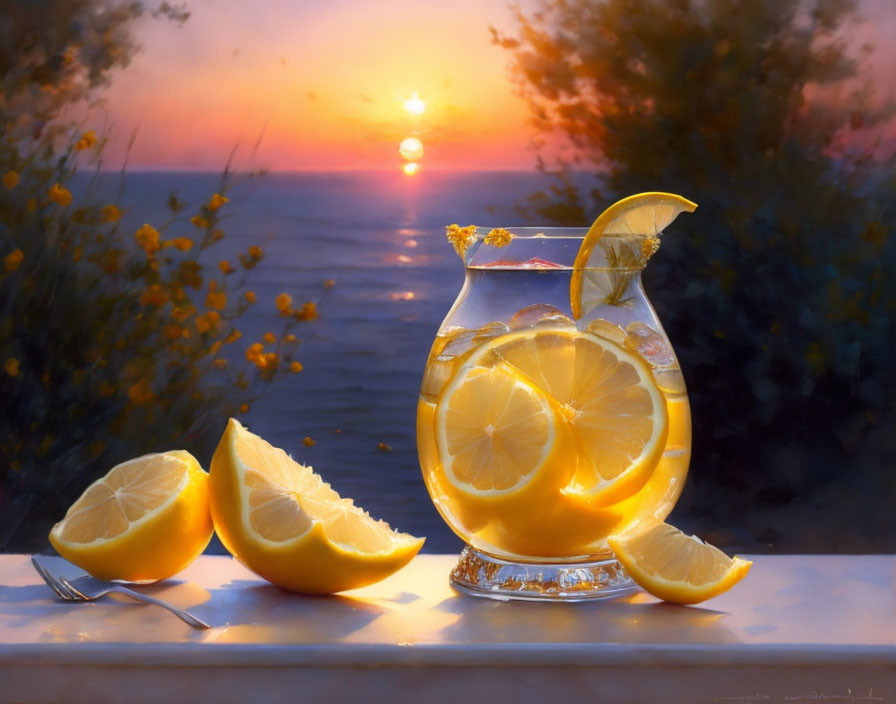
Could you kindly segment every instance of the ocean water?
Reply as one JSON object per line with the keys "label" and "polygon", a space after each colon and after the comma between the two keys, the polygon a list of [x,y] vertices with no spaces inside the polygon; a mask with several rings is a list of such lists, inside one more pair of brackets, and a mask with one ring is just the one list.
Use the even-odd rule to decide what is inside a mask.
{"label": "ocean water", "polygon": [[[541,185],[537,174],[509,172],[428,173],[424,170],[410,178],[399,172],[272,174],[242,182],[232,193],[223,227],[228,236],[206,254],[213,263],[257,243],[265,248],[265,258],[252,273],[251,286],[260,300],[241,324],[245,340],[258,340],[265,331],[279,332],[281,324],[272,300],[283,290],[299,301],[319,299],[326,278],[336,282],[319,302],[320,320],[299,327],[296,334],[309,337],[297,354],[305,369],[275,385],[243,418],[251,429],[319,471],[338,491],[399,529],[427,537],[426,552],[456,552],[462,545],[437,514],[424,487],[417,458],[415,438],[416,402],[424,364],[436,331],[463,284],[463,265],[445,238],[445,224],[493,226],[519,224],[514,204]],[[165,217],[164,201],[171,190],[193,205],[203,202],[217,188],[218,174],[138,173],[128,175],[123,200],[130,208],[127,224],[157,223]],[[305,435],[317,441],[313,448],[302,445]],[[389,453],[378,449],[379,442],[391,446]]]}

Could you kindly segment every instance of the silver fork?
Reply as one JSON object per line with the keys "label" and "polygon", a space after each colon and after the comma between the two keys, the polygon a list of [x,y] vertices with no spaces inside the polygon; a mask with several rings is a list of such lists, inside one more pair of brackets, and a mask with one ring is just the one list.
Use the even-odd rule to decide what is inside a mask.
{"label": "silver fork", "polygon": [[210,625],[185,611],[180,609],[169,603],[141,593],[118,584],[97,579],[89,576],[85,576],[69,581],[63,576],[56,577],[44,566],[39,563],[35,556],[31,556],[31,561],[35,569],[45,582],[50,586],[60,599],[68,601],[93,601],[111,593],[116,593],[128,596],[139,602],[161,606],[169,611],[191,626],[198,629],[209,629]]}

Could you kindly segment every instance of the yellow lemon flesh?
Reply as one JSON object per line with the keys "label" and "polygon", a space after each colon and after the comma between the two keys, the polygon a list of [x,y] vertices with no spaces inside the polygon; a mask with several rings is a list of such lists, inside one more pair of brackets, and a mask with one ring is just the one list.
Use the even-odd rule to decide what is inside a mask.
{"label": "yellow lemon flesh", "polygon": [[245,429],[238,421],[231,418],[213,457],[210,470],[211,510],[216,531],[223,544],[237,559],[266,580],[290,591],[313,594],[326,594],[364,586],[385,578],[409,562],[423,545],[423,540],[391,529],[385,522],[374,519],[348,499],[343,499],[309,467],[297,463],[283,451]]}
{"label": "yellow lemon flesh", "polygon": [[635,582],[649,593],[663,600],[680,604],[695,604],[711,598],[728,590],[746,576],[753,563],[738,557],[730,558],[718,549],[665,523],[657,523],[643,532],[634,535],[610,536],[608,542],[615,555]]}
{"label": "yellow lemon flesh", "polygon": [[422,400],[418,408],[418,443],[427,486],[439,511],[460,535],[488,553],[510,557],[516,555],[577,556],[607,549],[603,540],[625,517],[613,504],[634,494],[648,482],[663,453],[669,425],[665,399],[642,358],[609,340],[591,334],[561,329],[536,329],[501,335],[483,345],[461,363],[435,404]]}
{"label": "yellow lemon flesh", "polygon": [[570,299],[573,316],[577,320],[605,298],[601,281],[604,273],[596,270],[603,265],[592,260],[595,248],[603,236],[656,236],[670,224],[683,212],[693,212],[698,205],[674,193],[648,192],[627,197],[610,206],[594,222],[583,240],[576,258],[570,284]]}
{"label": "yellow lemon flesh", "polygon": [[211,539],[213,528],[209,510],[208,476],[193,456],[183,450],[143,456],[115,466],[102,478],[93,483],[69,509],[64,519],[55,525],[49,535],[50,542],[60,555],[100,579],[118,579],[134,581],[152,581],[168,578],[186,567],[203,551]]}
{"label": "yellow lemon flesh", "polygon": [[546,465],[554,450],[559,419],[547,399],[528,383],[509,369],[472,367],[447,389],[444,403],[438,407],[436,425],[439,430],[438,442],[448,479],[460,490],[479,496],[500,496],[524,491]]}
{"label": "yellow lemon flesh", "polygon": [[668,430],[666,400],[654,380],[648,365],[641,357],[606,338],[588,333],[559,330],[531,330],[499,337],[470,360],[478,364],[500,364],[512,370],[550,401],[550,405],[571,435],[574,450],[568,460],[574,472],[563,488],[564,493],[576,495],[594,505],[608,505],[632,495],[647,482],[664,449]]}

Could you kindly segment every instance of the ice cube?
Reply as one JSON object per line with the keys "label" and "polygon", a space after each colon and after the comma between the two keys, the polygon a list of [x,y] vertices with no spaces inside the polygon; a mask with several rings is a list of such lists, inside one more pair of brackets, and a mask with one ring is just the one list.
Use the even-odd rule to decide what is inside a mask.
{"label": "ice cube", "polygon": [[438,355],[439,359],[450,359],[469,351],[474,345],[474,339],[478,333],[478,329],[454,328],[439,336],[446,339]]}
{"label": "ice cube", "polygon": [[638,353],[653,366],[658,367],[672,366],[676,364],[674,352],[663,335],[639,321],[628,324],[625,329],[628,335],[625,343],[628,348]]}
{"label": "ice cube", "polygon": [[517,330],[538,327],[575,327],[574,322],[557,307],[546,304],[533,304],[516,312],[509,321],[509,330]]}
{"label": "ice cube", "polygon": [[603,319],[596,319],[587,324],[587,331],[593,334],[611,341],[620,345],[624,345],[627,338],[627,334],[623,328],[615,324]]}
{"label": "ice cube", "polygon": [[496,321],[487,324],[477,329],[473,338],[473,342],[478,345],[507,333],[511,330],[504,322]]}

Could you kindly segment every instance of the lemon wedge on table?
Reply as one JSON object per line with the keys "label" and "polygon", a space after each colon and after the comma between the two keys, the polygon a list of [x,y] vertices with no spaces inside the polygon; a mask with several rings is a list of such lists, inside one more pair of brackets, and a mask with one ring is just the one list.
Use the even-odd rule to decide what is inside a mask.
{"label": "lemon wedge on table", "polygon": [[627,197],[611,205],[594,222],[583,240],[576,258],[570,285],[570,298],[573,317],[578,319],[603,299],[604,295],[600,279],[606,275],[594,269],[600,265],[592,261],[595,248],[604,235],[625,236],[657,236],[683,212],[693,212],[698,205],[679,195],[659,192],[648,192]]}
{"label": "lemon wedge on table", "polygon": [[739,557],[730,558],[718,549],[665,523],[658,523],[644,531],[632,536],[610,536],[608,542],[615,555],[635,582],[649,593],[663,600],[680,604],[692,604],[702,602],[726,591],[743,579],[750,570],[752,563]]}
{"label": "lemon wedge on table", "polygon": [[633,494],[647,482],[662,454],[668,431],[667,405],[644,359],[603,337],[576,331],[535,329],[504,335],[485,345],[464,365],[443,393],[436,411],[437,439],[441,461],[451,482],[471,494],[532,492],[535,501],[544,487],[572,494],[594,505],[608,505]]}
{"label": "lemon wedge on table", "polygon": [[60,555],[100,579],[120,579],[134,581],[151,581],[165,579],[180,571],[194,560],[209,543],[213,530],[209,510],[208,476],[193,456],[183,450],[142,456],[115,466],[102,478],[91,484],[50,532],[50,542]]}
{"label": "lemon wedge on table", "polygon": [[360,587],[383,579],[408,563],[420,549],[425,540],[392,530],[385,522],[374,519],[348,499],[343,499],[309,467],[299,464],[283,451],[250,432],[234,419],[230,419],[212,460],[210,472],[211,510],[216,531],[224,546],[243,564],[263,578],[287,590],[303,593],[324,594]]}

